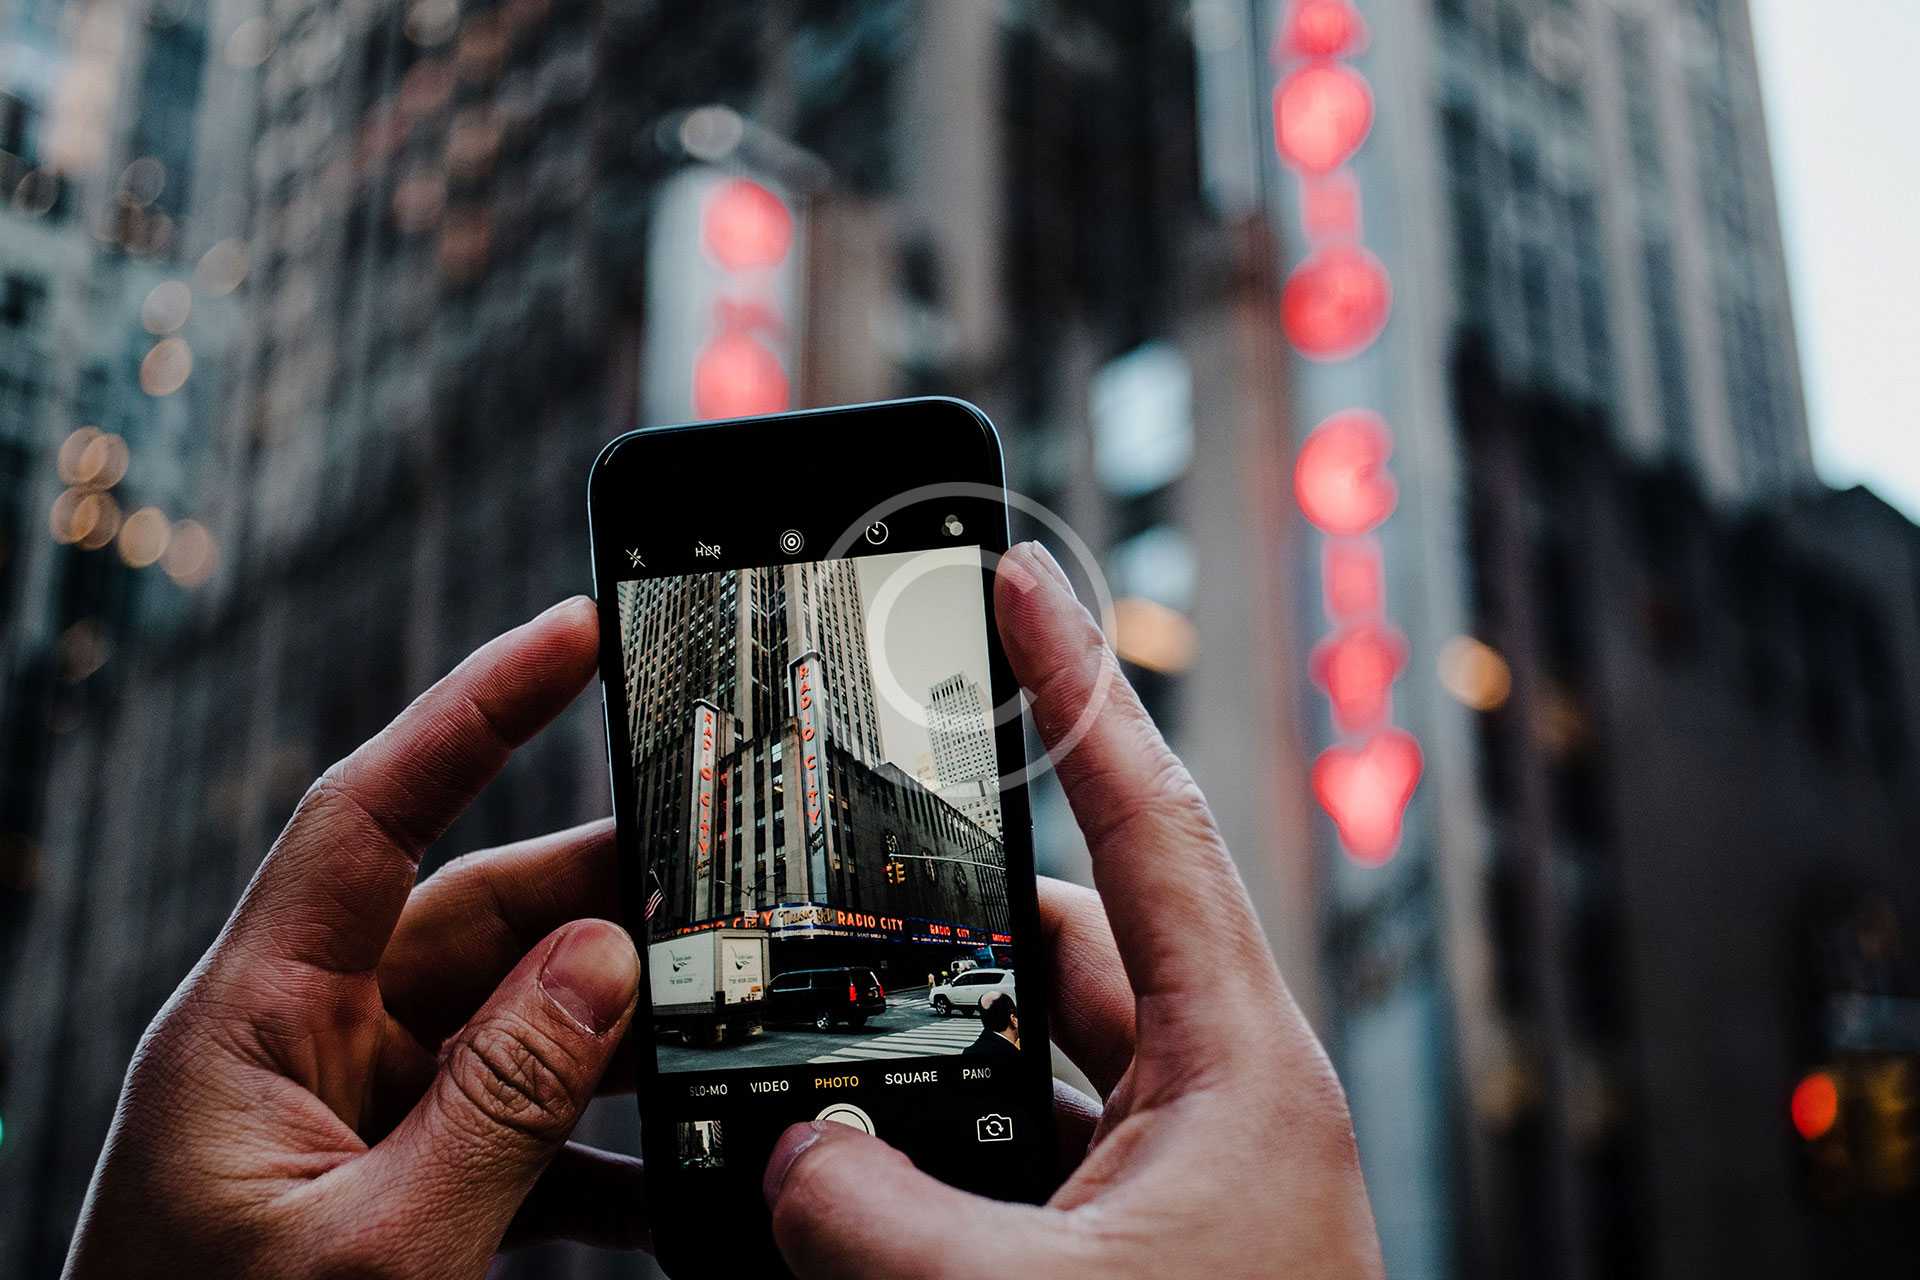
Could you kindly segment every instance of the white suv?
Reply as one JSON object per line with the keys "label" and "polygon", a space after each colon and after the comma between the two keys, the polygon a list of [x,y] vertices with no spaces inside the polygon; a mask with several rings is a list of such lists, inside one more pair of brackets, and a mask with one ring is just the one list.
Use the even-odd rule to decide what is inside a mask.
{"label": "white suv", "polygon": [[930,1005],[944,1017],[957,1010],[974,1011],[989,992],[1000,992],[1010,996],[1014,995],[1014,973],[1011,969],[976,968],[956,975],[948,982],[934,987],[930,993]]}

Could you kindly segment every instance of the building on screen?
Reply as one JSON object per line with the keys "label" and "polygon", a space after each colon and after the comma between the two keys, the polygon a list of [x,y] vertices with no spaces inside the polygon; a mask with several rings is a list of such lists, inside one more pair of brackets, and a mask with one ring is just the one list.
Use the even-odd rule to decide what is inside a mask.
{"label": "building on screen", "polygon": [[999,772],[992,734],[979,684],[956,672],[931,686],[927,707],[934,769],[942,796],[980,826],[999,838],[1002,828],[998,784]]}
{"label": "building on screen", "polygon": [[852,561],[727,571],[621,583],[618,601],[640,851],[663,896],[651,929],[659,934],[746,921],[770,930],[776,969],[858,960],[892,977],[920,976],[962,954],[1009,942],[1004,853],[998,836],[883,755],[857,575]]}

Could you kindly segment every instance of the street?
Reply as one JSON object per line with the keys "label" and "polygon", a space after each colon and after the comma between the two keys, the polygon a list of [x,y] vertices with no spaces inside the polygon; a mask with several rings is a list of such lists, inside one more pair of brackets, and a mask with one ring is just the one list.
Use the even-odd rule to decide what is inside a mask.
{"label": "street", "polygon": [[786,1066],[814,1062],[845,1062],[959,1054],[978,1037],[980,1024],[976,1017],[961,1015],[943,1018],[927,1006],[923,988],[888,997],[888,1010],[859,1028],[841,1026],[824,1033],[806,1025],[767,1025],[761,1035],[745,1040],[730,1039],[720,1048],[690,1047],[664,1038],[657,1043],[659,1070],[666,1072]]}

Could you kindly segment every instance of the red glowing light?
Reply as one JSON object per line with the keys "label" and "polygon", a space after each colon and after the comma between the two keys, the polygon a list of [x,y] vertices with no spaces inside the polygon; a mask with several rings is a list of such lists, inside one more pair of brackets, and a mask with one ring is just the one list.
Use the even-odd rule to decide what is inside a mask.
{"label": "red glowing light", "polygon": [[1282,316],[1284,331],[1297,349],[1311,358],[1330,361],[1348,358],[1371,344],[1384,328],[1391,308],[1391,286],[1386,269],[1377,257],[1358,245],[1334,244],[1317,250],[1296,268],[1282,291]]}
{"label": "red glowing light", "polygon": [[1354,52],[1364,43],[1366,30],[1364,22],[1349,0],[1296,0],[1276,48],[1276,54],[1282,51],[1303,57],[1330,58]]}
{"label": "red glowing light", "polygon": [[1386,466],[1393,450],[1393,436],[1380,416],[1364,410],[1350,410],[1332,416],[1311,432],[1302,446],[1296,464],[1294,481],[1296,500],[1307,519],[1323,531],[1336,536],[1356,536],[1373,530],[1393,512],[1397,503],[1397,485]]}
{"label": "red glowing light", "polygon": [[748,179],[734,178],[719,185],[708,198],[702,217],[704,248],[720,266],[733,271],[772,267],[785,259],[793,240],[793,216],[779,197],[765,187]]}
{"label": "red glowing light", "polygon": [[1352,621],[1378,615],[1384,609],[1384,578],[1382,549],[1376,538],[1336,538],[1324,544],[1322,574],[1324,604],[1329,618],[1336,622]]}
{"label": "red glowing light", "polygon": [[1314,242],[1329,239],[1357,240],[1360,235],[1360,197],[1357,185],[1349,171],[1343,169],[1319,178],[1306,178],[1302,185],[1302,223],[1307,238]]}
{"label": "red glowing light", "polygon": [[1275,146],[1284,162],[1304,173],[1317,176],[1331,173],[1345,163],[1362,145],[1372,124],[1373,106],[1372,93],[1365,79],[1350,67],[1339,63],[1314,63],[1296,70],[1274,90]]}
{"label": "red glowing light", "polygon": [[1399,843],[1405,811],[1422,773],[1422,756],[1417,740],[1403,730],[1388,728],[1357,748],[1338,746],[1326,750],[1313,765],[1312,782],[1317,800],[1335,823],[1348,854],[1365,865],[1380,865],[1392,857]]}
{"label": "red glowing light", "polygon": [[1400,632],[1370,620],[1343,628],[1319,643],[1310,657],[1309,675],[1329,697],[1335,725],[1344,733],[1361,733],[1377,728],[1389,718],[1392,685],[1407,663],[1407,642]]}
{"label": "red glowing light", "polygon": [[1804,1140],[1814,1141],[1829,1133],[1838,1119],[1839,1097],[1837,1085],[1831,1075],[1821,1070],[1805,1076],[1794,1088],[1790,1102],[1790,1112],[1793,1125]]}
{"label": "red glowing light", "polygon": [[693,395],[695,414],[702,419],[734,418],[783,411],[789,407],[789,386],[787,376],[775,354],[748,332],[730,331],[719,334],[697,355],[693,375]]}

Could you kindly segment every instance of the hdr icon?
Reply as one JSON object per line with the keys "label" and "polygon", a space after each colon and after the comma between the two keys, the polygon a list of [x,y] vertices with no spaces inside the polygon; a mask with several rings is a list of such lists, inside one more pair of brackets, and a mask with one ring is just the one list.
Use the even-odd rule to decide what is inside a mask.
{"label": "hdr icon", "polygon": [[695,542],[693,553],[698,558],[718,559],[722,553],[721,547],[717,544],[708,544],[700,542]]}

